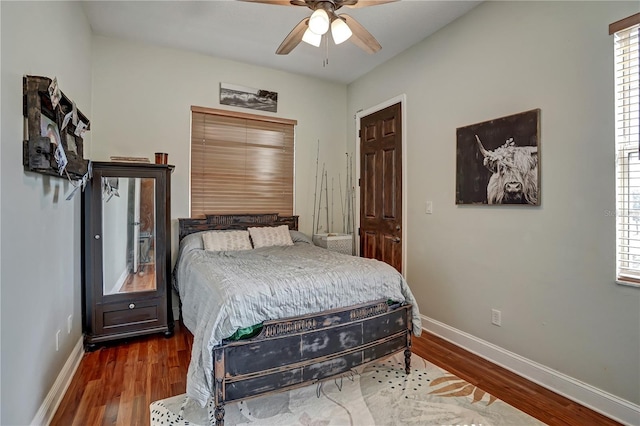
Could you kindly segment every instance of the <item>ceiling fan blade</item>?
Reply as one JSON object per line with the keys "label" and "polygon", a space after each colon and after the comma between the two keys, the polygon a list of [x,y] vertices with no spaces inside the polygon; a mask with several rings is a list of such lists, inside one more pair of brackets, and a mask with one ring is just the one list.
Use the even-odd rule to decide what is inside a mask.
{"label": "ceiling fan blade", "polygon": [[291,52],[302,40],[303,36],[305,32],[308,27],[308,22],[309,18],[305,18],[299,22],[285,38],[281,44],[276,51],[276,54],[285,55]]}
{"label": "ceiling fan blade", "polygon": [[381,45],[379,43],[360,23],[350,16],[346,14],[339,15],[344,20],[353,33],[349,40],[368,53],[372,54],[375,53],[381,49]]}
{"label": "ceiling fan blade", "polygon": [[378,5],[395,2],[399,0],[346,0],[340,5],[346,6],[350,8],[359,8]]}
{"label": "ceiling fan blade", "polygon": [[279,5],[288,6],[293,5],[302,6],[306,6],[305,2],[301,0],[240,0],[238,1],[248,2],[261,3],[266,4]]}

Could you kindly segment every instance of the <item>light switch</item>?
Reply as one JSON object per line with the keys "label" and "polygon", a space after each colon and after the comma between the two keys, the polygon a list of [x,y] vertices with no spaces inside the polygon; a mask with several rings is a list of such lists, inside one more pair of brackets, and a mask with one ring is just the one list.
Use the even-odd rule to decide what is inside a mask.
{"label": "light switch", "polygon": [[426,214],[432,214],[433,212],[433,205],[432,201],[427,201],[426,204]]}

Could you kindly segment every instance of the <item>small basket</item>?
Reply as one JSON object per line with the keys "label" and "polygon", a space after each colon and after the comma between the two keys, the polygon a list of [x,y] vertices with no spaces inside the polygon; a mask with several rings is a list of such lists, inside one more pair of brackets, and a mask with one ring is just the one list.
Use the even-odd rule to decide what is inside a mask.
{"label": "small basket", "polygon": [[329,250],[349,255],[352,255],[353,239],[351,234],[333,233],[325,234],[315,234],[312,239],[314,244]]}

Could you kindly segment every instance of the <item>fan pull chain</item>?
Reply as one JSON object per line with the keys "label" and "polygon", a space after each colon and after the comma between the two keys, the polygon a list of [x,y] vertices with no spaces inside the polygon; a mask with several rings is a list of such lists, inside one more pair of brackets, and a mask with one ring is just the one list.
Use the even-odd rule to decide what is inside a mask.
{"label": "fan pull chain", "polygon": [[329,63],[329,42],[328,37],[329,36],[325,35],[323,37],[325,44],[325,58],[323,61],[323,67],[327,67]]}

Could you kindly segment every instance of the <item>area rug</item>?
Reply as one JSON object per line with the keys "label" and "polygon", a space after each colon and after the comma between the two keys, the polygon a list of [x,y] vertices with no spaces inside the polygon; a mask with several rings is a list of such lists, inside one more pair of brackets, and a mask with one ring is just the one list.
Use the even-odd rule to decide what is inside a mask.
{"label": "area rug", "polygon": [[[338,425],[441,425],[465,425],[483,426],[498,425],[519,426],[544,424],[487,393],[430,363],[414,354],[411,361],[411,375],[406,375],[404,371],[404,358],[401,354],[361,368],[340,378],[281,393],[260,397],[225,405],[224,426],[237,425],[268,426],[279,425],[327,426]],[[151,426],[180,425],[208,425],[207,410],[190,400],[184,394],[151,403]]]}

